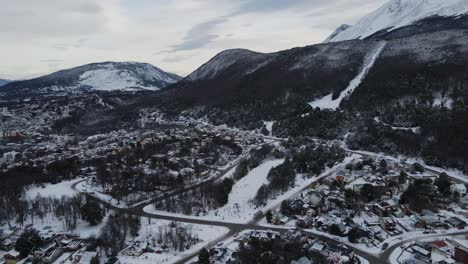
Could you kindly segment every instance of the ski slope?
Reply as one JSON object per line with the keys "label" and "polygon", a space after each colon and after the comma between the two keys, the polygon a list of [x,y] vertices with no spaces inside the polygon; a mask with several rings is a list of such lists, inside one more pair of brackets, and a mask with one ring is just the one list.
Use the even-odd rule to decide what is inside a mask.
{"label": "ski slope", "polygon": [[343,99],[347,97],[351,96],[354,91],[361,83],[365,78],[370,70],[373,66],[380,55],[385,48],[386,42],[381,42],[368,58],[367,58],[363,68],[357,76],[350,82],[348,86],[345,90],[341,92],[340,96],[334,100],[332,98],[332,93],[326,96],[315,101],[309,103],[310,106],[314,108],[326,109],[330,109],[334,110],[338,109]]}

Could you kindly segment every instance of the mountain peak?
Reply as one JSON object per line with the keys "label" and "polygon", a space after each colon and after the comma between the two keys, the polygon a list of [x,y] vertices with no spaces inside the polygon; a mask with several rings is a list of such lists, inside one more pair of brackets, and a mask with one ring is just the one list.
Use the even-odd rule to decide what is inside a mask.
{"label": "mountain peak", "polygon": [[130,62],[116,62],[109,61],[105,62],[98,62],[60,71],[44,76],[30,80],[15,82],[2,87],[2,92],[11,93],[18,95],[27,94],[57,94],[78,93],[95,90],[100,91],[126,90],[130,91],[135,90],[158,90],[178,81],[182,78],[181,77],[171,73],[166,72],[148,63]]}
{"label": "mountain peak", "polygon": [[339,34],[344,31],[350,27],[352,26],[347,24],[343,24],[337,28],[330,36],[326,38],[324,42],[328,42],[334,38]]}
{"label": "mountain peak", "polygon": [[219,53],[210,60],[188,76],[185,80],[192,81],[204,79],[212,79],[218,75],[219,73],[233,65],[239,63],[244,65],[246,74],[250,73],[254,71],[260,67],[266,62],[263,60],[269,58],[271,54],[267,54],[256,52],[250,50],[244,49],[229,49],[231,50],[226,50]]}
{"label": "mountain peak", "polygon": [[368,37],[377,32],[384,30],[392,30],[406,26],[423,19],[434,16],[447,17],[456,17],[468,13],[468,1],[464,0],[392,0],[373,12],[364,17],[354,25],[340,32],[334,36],[327,39],[326,42],[333,42],[354,39],[363,39]]}

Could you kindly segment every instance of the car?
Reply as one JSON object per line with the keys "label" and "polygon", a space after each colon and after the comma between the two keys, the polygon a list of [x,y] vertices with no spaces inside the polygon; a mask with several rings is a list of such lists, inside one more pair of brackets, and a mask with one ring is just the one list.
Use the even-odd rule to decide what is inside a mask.
{"label": "car", "polygon": [[254,214],[254,219],[258,219],[262,218],[263,214],[263,213],[261,210],[257,212]]}
{"label": "car", "polygon": [[388,247],[389,246],[388,243],[384,243],[382,246],[382,250],[386,250]]}

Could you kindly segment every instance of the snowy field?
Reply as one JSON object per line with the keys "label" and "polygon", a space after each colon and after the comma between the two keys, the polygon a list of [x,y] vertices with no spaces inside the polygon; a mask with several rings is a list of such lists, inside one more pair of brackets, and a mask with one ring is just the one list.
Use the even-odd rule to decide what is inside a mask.
{"label": "snowy field", "polygon": [[[122,263],[129,264],[142,264],[151,263],[160,264],[173,263],[199,250],[221,236],[229,232],[228,228],[207,225],[203,225],[181,224],[187,227],[191,227],[193,234],[199,238],[201,242],[182,252],[171,251],[160,254],[152,253],[145,253],[139,257],[124,256],[120,254],[119,258]],[[142,223],[142,227],[136,240],[141,241],[145,241],[151,243],[151,238],[157,234],[159,229],[164,226],[170,224],[170,221],[150,219],[144,217],[141,219]]]}
{"label": "snowy field", "polygon": [[[245,223],[252,220],[253,216],[259,209],[254,207],[250,202],[255,196],[259,188],[264,184],[268,183],[267,176],[270,170],[270,169],[283,163],[285,159],[279,159],[267,161],[252,170],[244,177],[235,183],[229,196],[228,203],[224,206],[215,210],[210,211],[207,215],[198,217],[196,216],[187,216],[188,218],[212,220],[222,220],[233,223]],[[145,212],[163,215],[182,216],[186,217],[185,215],[170,213],[163,211],[155,210],[152,204],[144,208]]]}
{"label": "snowy field", "polygon": [[61,198],[62,196],[71,197],[78,192],[72,189],[72,185],[84,179],[80,178],[68,181],[63,181],[57,184],[44,184],[44,187],[39,186],[35,185],[30,186],[26,193],[26,199],[34,199],[39,195],[43,197]]}
{"label": "snowy field", "polygon": [[[87,238],[91,236],[98,236],[101,229],[104,225],[107,220],[109,213],[104,217],[101,223],[95,226],[90,226],[88,223],[81,220],[78,220],[76,228],[72,230],[67,229],[64,222],[59,219],[50,214],[45,215],[42,220],[35,216],[33,221],[29,216],[26,220],[24,224],[27,225],[31,225],[35,229],[41,233],[42,235],[64,233],[73,234],[81,237],[82,238]],[[0,226],[0,229],[8,229],[8,225],[6,223],[4,226]]]}
{"label": "snowy field", "polygon": [[92,186],[87,183],[87,181],[82,181],[84,182],[81,182],[76,185],[76,189],[81,192],[84,192],[91,196],[100,200],[108,203],[116,207],[121,208],[128,208],[128,206],[125,202],[121,201],[119,201],[110,196],[103,193],[98,190],[96,190],[96,187],[90,187]]}

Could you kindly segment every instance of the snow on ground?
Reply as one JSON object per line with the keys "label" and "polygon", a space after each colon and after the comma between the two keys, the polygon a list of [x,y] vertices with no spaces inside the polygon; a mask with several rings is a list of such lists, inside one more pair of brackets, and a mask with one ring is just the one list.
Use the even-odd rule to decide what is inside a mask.
{"label": "snow on ground", "polygon": [[367,56],[365,60],[363,68],[359,74],[351,81],[346,89],[340,93],[340,96],[334,100],[332,98],[332,93],[322,98],[315,101],[309,103],[310,106],[314,108],[329,109],[336,110],[340,105],[341,101],[345,98],[350,96],[354,91],[361,83],[367,75],[370,70],[371,69],[383,50],[387,42],[381,42],[375,50],[370,54],[371,56]]}
{"label": "snow on ground", "polygon": [[224,206],[218,209],[215,213],[224,217],[232,218],[232,217],[245,220],[249,220],[256,212],[256,208],[249,203],[254,198],[259,188],[264,184],[268,184],[267,176],[271,168],[275,167],[283,163],[285,159],[278,159],[265,162],[249,172],[247,175],[234,184],[234,185],[228,199],[228,203]]}
{"label": "snow on ground", "polygon": [[[83,238],[87,238],[91,236],[98,236],[101,229],[105,224],[110,213],[105,216],[100,224],[91,227],[88,223],[81,220],[78,220],[76,228],[72,230],[67,229],[63,221],[55,217],[50,213],[46,215],[42,220],[38,217],[34,217],[33,222],[30,217],[26,217],[25,225],[32,225],[32,228],[36,229],[42,234],[48,234],[69,233],[78,235]],[[0,229],[4,228],[8,230],[8,226],[6,223],[4,226],[0,226]]]}
{"label": "snow on ground", "polygon": [[270,133],[271,135],[272,131],[272,128],[274,124],[276,121],[263,121],[263,122],[266,127],[266,128]]}
{"label": "snow on ground", "polygon": [[380,123],[386,126],[390,126],[393,130],[399,130],[412,131],[414,133],[419,133],[421,128],[422,127],[416,126],[418,127],[404,127],[392,126],[388,124],[381,121],[379,117],[374,117],[374,121],[378,123]]}
{"label": "snow on ground", "polygon": [[295,187],[282,194],[274,199],[268,201],[266,206],[260,208],[256,208],[247,201],[254,198],[258,189],[263,183],[268,183],[267,176],[270,169],[283,163],[284,159],[268,161],[262,164],[236,183],[233,188],[226,205],[216,210],[210,211],[207,215],[201,216],[187,216],[182,214],[170,213],[165,211],[155,210],[153,205],[149,205],[144,208],[145,212],[153,214],[186,218],[193,219],[199,219],[221,221],[228,223],[247,223],[253,219],[253,215],[260,210],[264,212],[271,210],[276,210],[280,206],[282,201],[300,193],[303,189],[322,178],[327,177],[333,172],[343,167],[358,156],[355,155],[345,158],[344,162],[338,164],[332,168],[328,169],[317,177],[308,178],[301,175],[297,175]]}
{"label": "snow on ground", "polygon": [[[414,259],[414,255],[408,251],[411,251],[410,246],[414,245],[415,241],[422,242],[430,242],[436,240],[441,240],[447,242],[449,248],[453,253],[454,247],[451,243],[454,242],[463,244],[467,244],[468,240],[466,240],[466,235],[457,235],[453,236],[448,233],[446,236],[442,235],[438,237],[422,238],[405,243],[396,248],[391,254],[388,259],[389,263],[393,264],[397,264],[402,263],[406,260],[410,259]],[[433,254],[432,263],[438,263],[446,258],[444,257],[437,261],[437,254]]]}
{"label": "snow on ground", "polygon": [[370,156],[378,158],[384,158],[388,160],[392,160],[398,162],[405,162],[410,165],[416,163],[421,164],[424,168],[432,170],[441,173],[445,172],[450,177],[458,180],[468,184],[468,176],[461,171],[456,169],[448,169],[437,167],[427,165],[422,158],[406,157],[408,156],[400,155],[398,157],[394,157],[384,153],[377,153],[368,151],[358,150],[352,150],[345,148],[345,150],[351,152],[359,154],[366,156]]}
{"label": "snow on ground", "polygon": [[76,185],[76,189],[81,192],[87,193],[87,194],[96,198],[99,200],[106,202],[116,207],[121,208],[128,208],[128,205],[123,201],[119,201],[116,199],[95,189],[88,184],[87,181],[82,181]]}
{"label": "snow on ground", "polygon": [[68,181],[63,181],[57,184],[46,184],[42,187],[37,185],[30,186],[26,193],[26,199],[34,199],[39,195],[43,197],[61,198],[62,196],[71,197],[78,192],[72,189],[72,185],[82,180],[81,178]]}
{"label": "snow on ground", "polygon": [[[249,201],[254,198],[258,190],[263,184],[267,184],[269,182],[267,178],[270,169],[283,163],[285,159],[279,159],[267,161],[252,170],[244,177],[235,183],[229,196],[228,203],[224,206],[215,210],[210,211],[207,215],[198,217],[192,216],[187,217],[198,219],[217,220],[228,220],[228,222],[237,223],[245,223],[251,220],[253,216],[258,210]],[[145,213],[146,212],[166,215],[181,216],[180,214],[176,214],[155,210],[152,204],[144,208]]]}
{"label": "snow on ground", "polygon": [[[193,235],[197,236],[202,241],[187,250],[182,252],[171,251],[160,254],[152,253],[146,253],[138,257],[124,256],[122,255],[118,257],[122,263],[129,264],[142,264],[151,263],[158,264],[174,263],[186,256],[196,252],[221,236],[229,232],[229,229],[224,227],[205,225],[183,224],[181,225],[192,228]],[[142,218],[142,227],[136,240],[143,242],[144,241],[151,243],[151,238],[157,235],[158,229],[171,223],[170,221]]]}

